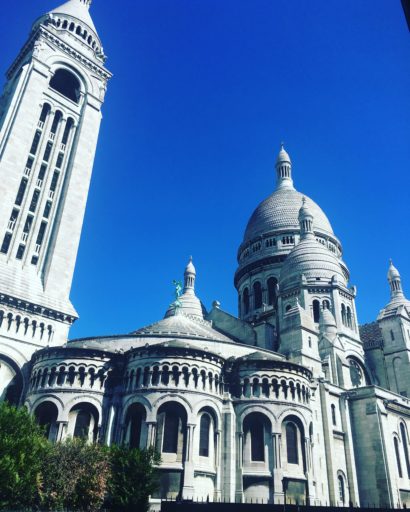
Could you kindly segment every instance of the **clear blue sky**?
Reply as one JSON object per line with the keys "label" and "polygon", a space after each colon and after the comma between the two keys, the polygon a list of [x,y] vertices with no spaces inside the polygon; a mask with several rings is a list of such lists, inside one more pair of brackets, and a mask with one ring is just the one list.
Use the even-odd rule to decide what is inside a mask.
{"label": "clear blue sky", "polygon": [[[91,12],[109,58],[106,65],[115,74],[109,86],[71,298],[81,317],[71,332],[71,337],[127,332],[161,318],[172,299],[172,279],[180,278],[190,253],[198,270],[197,293],[208,307],[217,298],[225,309],[235,314],[237,300],[233,282],[237,251],[248,219],[256,205],[274,189],[275,180],[273,165],[282,138],[292,158],[295,186],[318,202],[327,214],[344,247],[344,256],[359,293],[357,303],[360,323],[371,321],[388,300],[387,269],[390,256],[402,274],[405,288],[410,298],[409,168],[410,164],[410,37],[399,0],[161,0],[94,0]],[[0,22],[0,70],[5,71],[24,42],[33,19],[59,4],[56,0],[21,0],[8,3]]]}

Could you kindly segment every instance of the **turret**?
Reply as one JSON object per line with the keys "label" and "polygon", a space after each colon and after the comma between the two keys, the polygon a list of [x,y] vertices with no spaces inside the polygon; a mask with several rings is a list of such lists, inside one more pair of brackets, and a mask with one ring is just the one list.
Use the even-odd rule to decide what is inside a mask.
{"label": "turret", "polygon": [[292,168],[291,160],[289,155],[284,148],[283,142],[276,161],[277,183],[277,188],[283,188],[287,187],[293,189]]}

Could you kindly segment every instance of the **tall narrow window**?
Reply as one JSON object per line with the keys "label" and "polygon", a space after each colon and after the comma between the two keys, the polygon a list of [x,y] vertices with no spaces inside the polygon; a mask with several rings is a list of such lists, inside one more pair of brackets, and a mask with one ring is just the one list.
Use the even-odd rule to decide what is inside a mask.
{"label": "tall narrow window", "polygon": [[199,455],[203,457],[209,457],[209,441],[210,433],[211,419],[209,415],[205,413],[206,414],[202,414],[200,424],[200,436],[199,451]]}
{"label": "tall narrow window", "polygon": [[43,242],[44,237],[47,225],[47,223],[46,222],[42,222],[39,230],[36,242],[37,246],[38,244],[40,247]]}
{"label": "tall narrow window", "polygon": [[50,190],[54,192],[56,189],[59,177],[59,172],[55,171],[54,171],[50,187]]}
{"label": "tall narrow window", "polygon": [[249,312],[249,292],[248,288],[245,288],[243,292],[243,311],[246,316]]}
{"label": "tall narrow window", "polygon": [[42,108],[42,109],[39,121],[43,124],[46,120],[47,116],[51,109],[51,106],[47,103],[45,103]]}
{"label": "tall narrow window", "polygon": [[47,162],[49,161],[50,156],[52,148],[52,143],[50,142],[48,142],[46,146],[46,147],[43,158],[44,161]]}
{"label": "tall narrow window", "polygon": [[67,121],[63,135],[62,140],[62,144],[66,145],[68,141],[69,136],[71,129],[72,128],[74,124],[74,120],[71,118],[70,117]]}
{"label": "tall narrow window", "polygon": [[265,461],[265,454],[264,431],[264,425],[260,418],[255,418],[255,420],[251,423],[250,427],[251,447],[251,461]]}
{"label": "tall narrow window", "polygon": [[60,169],[63,161],[63,157],[64,157],[63,153],[59,153],[57,159],[56,164],[56,168],[59,169]]}
{"label": "tall narrow window", "polygon": [[51,133],[54,134],[56,133],[58,126],[59,123],[62,117],[62,113],[61,111],[57,111],[54,117],[53,122],[51,129]]}
{"label": "tall narrow window", "polygon": [[89,431],[91,423],[91,414],[86,411],[79,411],[77,415],[76,420],[74,432],[74,437],[77,438],[87,439],[89,435]]}
{"label": "tall narrow window", "polygon": [[28,215],[26,219],[26,220],[23,231],[25,234],[29,234],[32,224],[33,220],[33,216],[29,215]]}
{"label": "tall narrow window", "polygon": [[347,325],[346,312],[346,308],[344,304],[342,304],[341,309],[342,322],[345,326]]}
{"label": "tall narrow window", "polygon": [[352,329],[353,327],[352,315],[350,307],[347,307],[346,314],[347,326]]}
{"label": "tall narrow window", "polygon": [[261,283],[259,282],[255,282],[253,286],[254,299],[254,303],[255,309],[258,309],[262,307],[262,290]]}
{"label": "tall narrow window", "polygon": [[34,213],[35,212],[37,207],[38,201],[40,195],[40,191],[36,189],[33,194],[29,209],[29,211]]}
{"label": "tall narrow window", "polygon": [[313,303],[313,315],[314,321],[315,323],[319,323],[320,317],[320,304],[318,300],[314,300]]}
{"label": "tall narrow window", "polygon": [[398,470],[399,478],[402,478],[403,476],[400,457],[400,452],[399,447],[398,440],[395,436],[394,438],[394,445],[396,458],[397,468]]}
{"label": "tall narrow window", "polygon": [[288,422],[286,425],[286,439],[287,455],[287,459],[288,463],[293,464],[299,464],[298,443],[298,439],[297,428],[294,423]]}
{"label": "tall narrow window", "polygon": [[15,202],[16,205],[20,206],[22,203],[27,186],[28,181],[26,178],[22,178],[17,194]]}
{"label": "tall narrow window", "polygon": [[331,408],[332,423],[335,427],[337,423],[336,422],[336,408],[334,404],[333,405],[332,403]]}
{"label": "tall narrow window", "polygon": [[19,214],[19,210],[15,208],[13,208],[12,213],[10,217],[8,225],[8,229],[13,230],[14,230],[15,225]]}
{"label": "tall narrow window", "polygon": [[272,277],[270,278],[269,278],[267,282],[268,294],[268,301],[269,305],[275,305],[276,301],[277,289],[277,279]]}
{"label": "tall narrow window", "polygon": [[40,131],[36,131],[36,132],[33,139],[32,145],[30,151],[31,154],[34,155],[37,153],[38,148],[41,136],[41,132]]}
{"label": "tall narrow window", "polygon": [[43,181],[47,170],[47,165],[43,163],[40,168],[38,176],[38,180]]}
{"label": "tall narrow window", "polygon": [[178,445],[179,423],[179,416],[171,411],[167,411],[165,415],[164,433],[163,444],[162,452],[167,453],[177,453]]}
{"label": "tall narrow window", "polygon": [[16,255],[16,259],[21,260],[23,260],[22,259],[24,255],[25,249],[25,245],[21,244],[20,244],[17,251]]}
{"label": "tall narrow window", "polygon": [[342,476],[340,474],[338,477],[339,495],[339,499],[340,501],[344,506],[345,502],[345,491],[344,480]]}
{"label": "tall narrow window", "polygon": [[11,233],[6,233],[4,237],[0,251],[1,253],[6,254],[8,252],[12,236]]}
{"label": "tall narrow window", "polygon": [[43,217],[48,219],[49,218],[52,205],[51,201],[47,201],[44,210]]}
{"label": "tall narrow window", "polygon": [[[80,98],[80,83],[74,74],[64,69],[60,69],[55,72],[54,76],[50,79],[50,87],[63,95],[74,102],[78,103]],[[70,31],[72,26],[74,30],[74,25],[73,22],[70,26]]]}
{"label": "tall narrow window", "polygon": [[405,427],[402,422],[400,425],[401,436],[404,450],[404,451],[406,466],[408,477],[410,480],[410,462],[408,445],[408,441]]}

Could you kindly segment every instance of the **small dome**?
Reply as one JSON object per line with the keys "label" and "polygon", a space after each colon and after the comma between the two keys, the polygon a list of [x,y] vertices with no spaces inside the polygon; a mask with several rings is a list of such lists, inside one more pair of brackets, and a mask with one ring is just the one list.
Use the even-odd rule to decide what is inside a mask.
{"label": "small dome", "polygon": [[193,261],[192,256],[191,256],[189,261],[186,267],[185,272],[186,273],[188,273],[196,275],[196,270],[194,264],[193,266]]}
{"label": "small dome", "polygon": [[400,279],[400,274],[396,267],[393,264],[392,260],[390,260],[390,264],[387,277],[388,277],[388,280]]}
{"label": "small dome", "polygon": [[287,163],[291,164],[291,160],[289,155],[285,149],[283,144],[281,144],[281,148],[278,154],[277,160],[276,161],[276,165],[282,164],[283,163]]}
{"label": "small dome", "polygon": [[292,188],[279,188],[272,193],[268,198],[261,202],[253,213],[246,228],[244,236],[244,242],[250,241],[256,237],[265,233],[286,230],[299,231],[299,212],[303,202],[303,198],[306,197],[306,204],[314,218],[314,224],[315,232],[319,232],[324,234],[334,236],[332,228],[328,219],[320,207],[310,198]]}
{"label": "small dome", "polygon": [[94,24],[89,12],[89,8],[92,0],[70,0],[49,12],[52,14],[56,14],[67,15],[78,20],[86,25],[93,30],[97,36],[97,31]]}
{"label": "small dome", "polygon": [[301,240],[298,244],[288,255],[282,267],[279,280],[279,287],[281,291],[297,286],[300,282],[303,273],[307,281],[319,281],[329,283],[336,274],[339,282],[347,286],[347,281],[339,261],[336,256],[320,243],[312,236]]}

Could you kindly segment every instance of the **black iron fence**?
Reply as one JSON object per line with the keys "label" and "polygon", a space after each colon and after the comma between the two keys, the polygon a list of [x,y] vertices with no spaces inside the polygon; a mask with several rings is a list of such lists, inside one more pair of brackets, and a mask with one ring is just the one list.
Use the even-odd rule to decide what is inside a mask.
{"label": "black iron fence", "polygon": [[226,503],[222,502],[192,501],[162,501],[161,508],[161,512],[269,512],[347,512],[362,509],[368,512],[391,512],[397,509],[378,507],[371,504],[366,504],[359,507],[351,507],[320,506],[289,504],[265,504],[253,502],[243,503]]}

